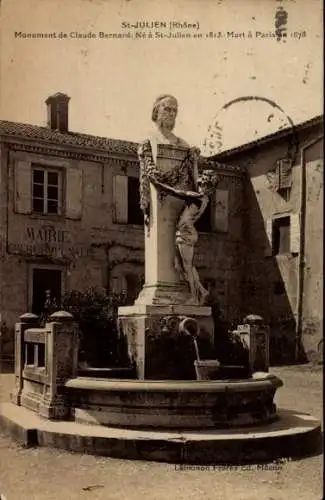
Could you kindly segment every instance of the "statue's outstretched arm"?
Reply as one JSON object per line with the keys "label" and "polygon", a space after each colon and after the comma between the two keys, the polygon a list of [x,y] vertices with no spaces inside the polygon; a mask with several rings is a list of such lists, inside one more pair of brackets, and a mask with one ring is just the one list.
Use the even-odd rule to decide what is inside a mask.
{"label": "statue's outstretched arm", "polygon": [[166,184],[162,183],[158,181],[153,178],[150,178],[150,180],[156,187],[161,189],[174,196],[185,200],[192,199],[199,199],[205,196],[201,194],[193,191],[187,191],[176,189]]}

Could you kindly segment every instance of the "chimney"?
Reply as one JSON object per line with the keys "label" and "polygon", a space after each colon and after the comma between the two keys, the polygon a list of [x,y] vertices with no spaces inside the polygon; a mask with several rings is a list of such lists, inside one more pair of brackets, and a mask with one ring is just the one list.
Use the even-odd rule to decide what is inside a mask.
{"label": "chimney", "polygon": [[68,105],[70,98],[65,94],[61,93],[57,93],[47,98],[46,102],[47,106],[47,125],[50,129],[59,131],[63,133],[68,131]]}

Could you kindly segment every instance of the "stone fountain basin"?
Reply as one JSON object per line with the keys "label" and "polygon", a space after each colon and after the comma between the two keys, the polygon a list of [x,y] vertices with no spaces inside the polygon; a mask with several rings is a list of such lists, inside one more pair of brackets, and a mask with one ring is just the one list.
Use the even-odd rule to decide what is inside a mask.
{"label": "stone fountain basin", "polygon": [[188,429],[210,429],[240,427],[269,423],[277,418],[275,405],[273,401],[276,390],[284,384],[277,376],[266,373],[255,373],[251,378],[243,380],[203,380],[183,381],[169,380],[163,381],[141,380],[99,379],[79,377],[67,381],[65,385],[71,402],[75,421],[79,423],[131,428]]}

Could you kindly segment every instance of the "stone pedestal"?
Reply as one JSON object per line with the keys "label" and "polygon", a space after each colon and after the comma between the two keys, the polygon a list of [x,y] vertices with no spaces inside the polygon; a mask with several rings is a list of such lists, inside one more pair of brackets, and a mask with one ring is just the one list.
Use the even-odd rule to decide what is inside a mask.
{"label": "stone pedestal", "polygon": [[[150,223],[145,228],[145,283],[134,305],[135,306],[119,308],[119,324],[128,345],[130,361],[135,365],[138,379],[195,379],[193,339],[185,334],[180,335],[178,328],[182,317],[192,317],[198,322],[200,339],[208,338],[213,344],[213,323],[210,307],[190,305],[191,299],[188,284],[182,280],[179,272],[175,267],[176,245],[176,226],[185,202],[158,189],[150,183]],[[163,182],[183,190],[193,190],[191,176],[184,173],[188,161],[188,148],[180,148],[164,144],[157,147],[156,165]]]}
{"label": "stone pedestal", "polygon": [[179,273],[175,270],[176,232],[176,226],[178,218],[184,205],[184,201],[168,195],[162,198],[158,190],[151,183],[150,188],[151,194],[150,217],[150,225],[145,228],[145,284],[134,304],[138,305],[159,304],[159,305],[178,304],[185,304],[190,298],[188,288],[186,283],[181,281]]}
{"label": "stone pedestal", "polygon": [[[135,305],[146,304],[158,304],[162,305],[177,304],[185,304],[190,298],[188,288],[186,283],[180,279],[179,272],[175,269],[176,237],[176,226],[185,202],[163,192],[150,183],[150,209],[149,226],[145,226],[145,284],[136,301]],[[193,189],[182,173],[182,167],[187,160],[188,154],[188,149],[183,147],[177,147],[166,144],[157,144],[156,166],[165,183],[172,183],[173,187],[181,189]]]}
{"label": "stone pedestal", "polygon": [[267,372],[269,368],[269,327],[265,325],[262,317],[254,314],[245,317],[244,324],[237,327],[237,331],[240,335],[242,339],[249,349],[249,357],[250,371],[255,372],[260,371]]}
{"label": "stone pedestal", "polygon": [[179,325],[184,316],[193,318],[197,321],[199,328],[198,336],[199,340],[213,343],[213,323],[210,307],[186,305],[152,305],[137,305],[119,308],[119,319],[120,329],[126,337],[128,348],[129,359],[135,365],[138,379],[166,380],[189,379],[195,379],[195,370],[194,366],[195,352],[192,337],[179,333]]}
{"label": "stone pedestal", "polygon": [[69,313],[64,311],[59,311],[51,315],[50,319],[52,323],[45,325],[48,330],[47,341],[46,372],[46,377],[43,397],[39,409],[39,414],[44,417],[50,419],[61,419],[69,416],[70,410],[64,386],[67,379],[77,376],[78,350],[78,330],[76,325],[73,320],[73,316]]}

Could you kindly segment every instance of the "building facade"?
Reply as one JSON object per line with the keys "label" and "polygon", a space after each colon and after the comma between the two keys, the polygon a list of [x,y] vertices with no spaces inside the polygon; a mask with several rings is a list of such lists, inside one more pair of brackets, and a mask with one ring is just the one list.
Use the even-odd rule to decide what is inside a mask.
{"label": "building facade", "polygon": [[[133,302],[142,283],[144,270],[144,241],[143,218],[139,205],[139,166],[137,156],[137,144],[71,132],[68,127],[69,97],[59,93],[47,98],[48,127],[0,121],[0,153],[1,157],[0,184],[0,301],[1,327],[0,356],[13,355],[13,327],[19,316],[27,311],[39,314],[43,312],[47,290],[59,302],[64,292],[74,290],[83,291],[92,287],[119,292],[126,289],[129,304]],[[238,291],[242,288],[244,258],[242,208],[244,202],[245,174],[241,167],[220,163],[217,168],[220,181],[215,196],[200,222],[200,235],[196,262],[200,275],[226,318],[235,323],[243,313],[243,295]]]}
{"label": "building facade", "polygon": [[243,242],[245,249],[245,277],[242,283],[243,289],[243,309],[262,315],[271,324],[271,356],[274,362],[287,362],[301,358],[315,359],[322,355],[323,315],[323,121],[321,116],[309,121],[271,135],[253,143],[226,152],[215,158],[220,161],[241,166],[246,173],[244,213],[245,235]]}

